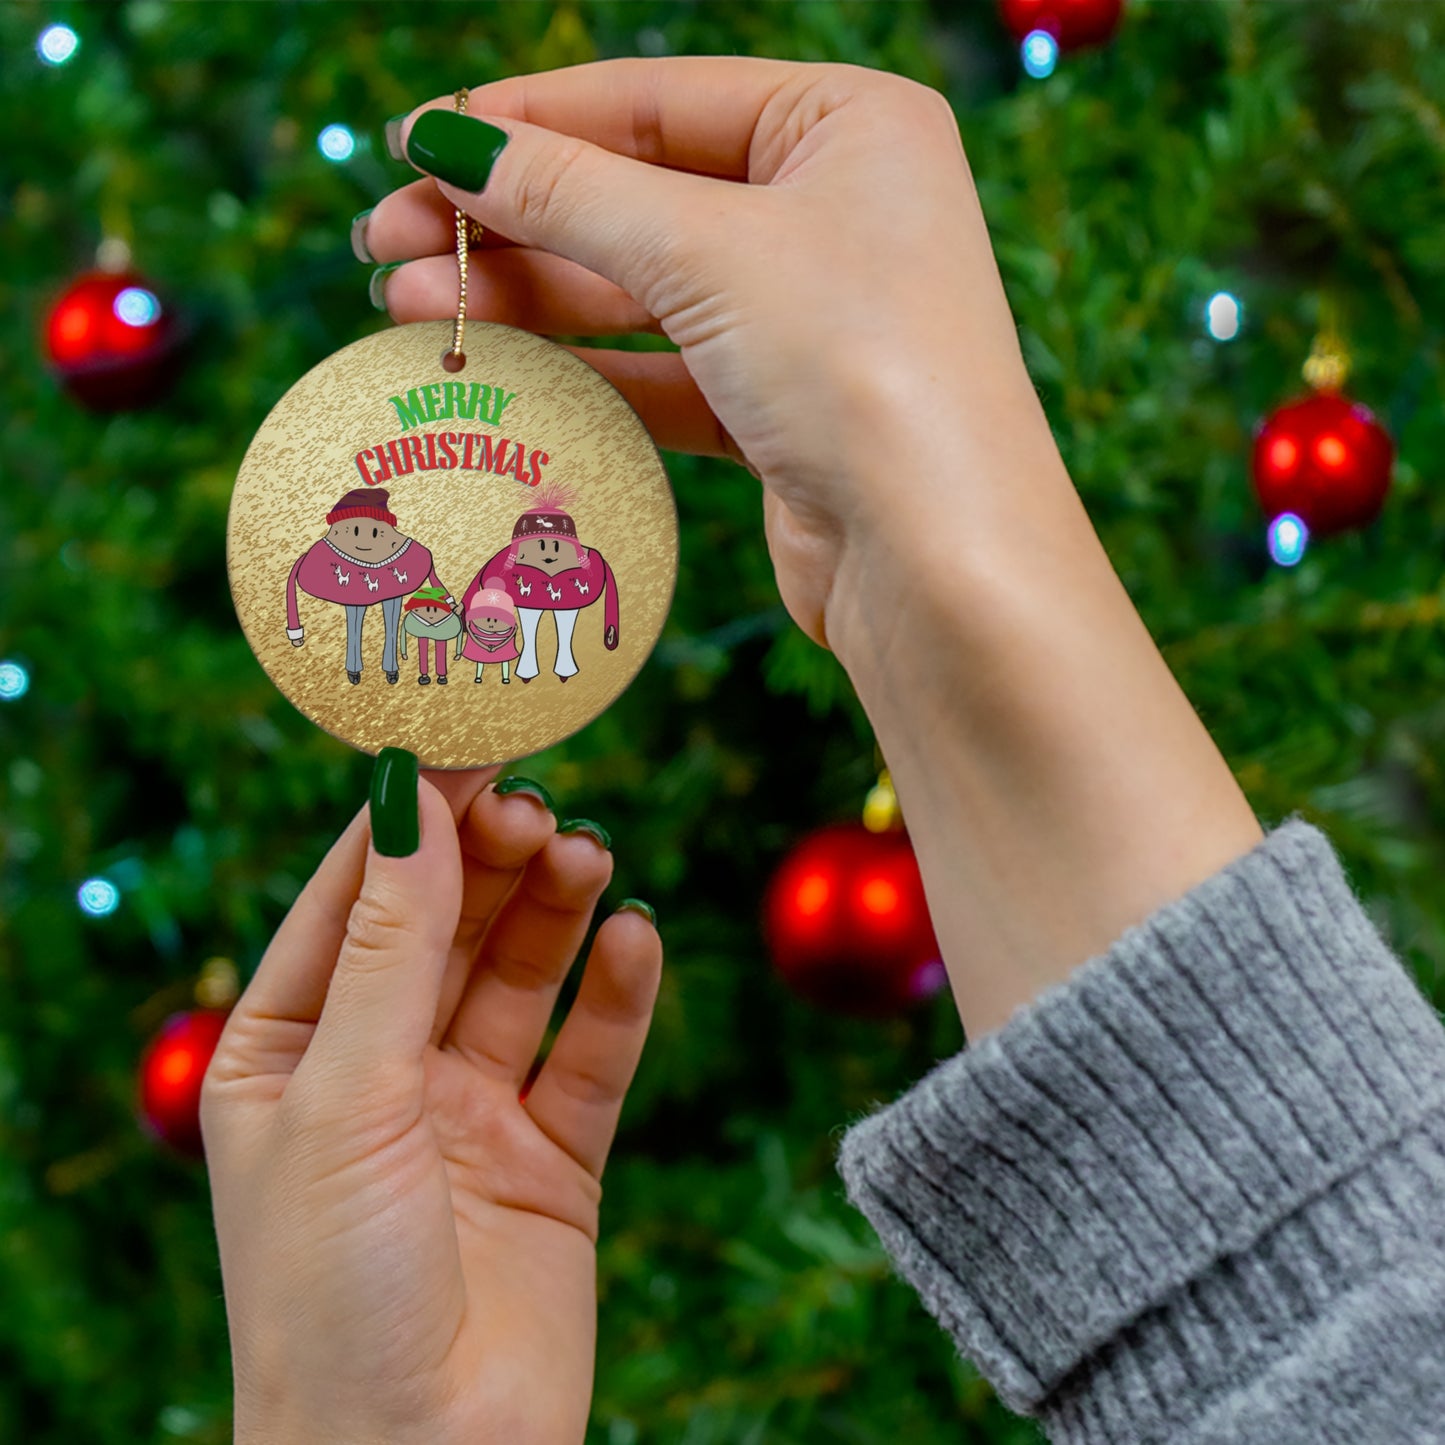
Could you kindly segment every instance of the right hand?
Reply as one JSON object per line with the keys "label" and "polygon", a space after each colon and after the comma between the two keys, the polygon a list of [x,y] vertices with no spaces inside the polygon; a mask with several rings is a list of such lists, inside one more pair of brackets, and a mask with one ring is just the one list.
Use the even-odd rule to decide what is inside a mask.
{"label": "right hand", "polygon": [[[453,205],[487,226],[492,244],[471,253],[471,314],[547,334],[666,333],[681,353],[578,351],[626,396],[662,447],[743,460],[763,481],[767,537],[784,603],[806,633],[828,646],[865,579],[879,545],[914,558],[945,511],[957,519],[983,492],[988,459],[1063,469],[1025,367],[952,111],[938,92],[893,75],[852,67],[720,57],[610,61],[492,83],[471,91],[468,118],[489,120],[510,135],[480,194],[426,178],[383,198],[368,220],[364,239],[377,261],[413,260],[387,277],[386,306],[398,322],[447,318],[457,306]],[[960,533],[956,524],[936,555],[946,560]],[[452,109],[447,97],[420,108]],[[420,110],[401,126],[407,138]]]}

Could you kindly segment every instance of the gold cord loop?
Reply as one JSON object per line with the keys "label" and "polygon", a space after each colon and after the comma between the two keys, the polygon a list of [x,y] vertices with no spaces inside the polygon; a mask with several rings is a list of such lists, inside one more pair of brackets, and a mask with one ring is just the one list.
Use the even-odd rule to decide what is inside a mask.
{"label": "gold cord loop", "polygon": [[[468,265],[469,245],[479,244],[484,233],[480,224],[458,209],[455,213],[456,247],[459,281],[459,295],[451,349],[443,358],[443,365],[449,371],[459,371],[465,364],[464,342],[467,311]],[[468,88],[459,88],[454,95],[454,108],[459,113],[466,114],[469,96]]]}

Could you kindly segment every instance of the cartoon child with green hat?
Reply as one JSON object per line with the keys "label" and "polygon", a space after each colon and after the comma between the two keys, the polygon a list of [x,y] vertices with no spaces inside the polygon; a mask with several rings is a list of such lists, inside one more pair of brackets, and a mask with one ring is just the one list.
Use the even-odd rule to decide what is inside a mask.
{"label": "cartoon child with green hat", "polygon": [[460,636],[462,629],[461,618],[449,607],[445,589],[438,586],[422,586],[405,601],[401,632],[401,657],[407,657],[407,636],[418,638],[419,685],[428,685],[431,681],[428,665],[429,644],[435,643],[435,661],[438,685],[447,685],[447,654],[449,644]]}

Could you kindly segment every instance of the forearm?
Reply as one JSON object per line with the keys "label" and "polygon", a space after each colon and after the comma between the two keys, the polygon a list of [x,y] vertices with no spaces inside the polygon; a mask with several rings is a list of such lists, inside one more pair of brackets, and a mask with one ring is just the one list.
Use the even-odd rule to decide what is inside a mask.
{"label": "forearm", "polygon": [[1172,676],[1106,558],[1031,395],[994,409],[987,436],[933,434],[903,470],[933,481],[923,517],[902,503],[896,483],[873,492],[892,497],[845,548],[827,613],[828,639],[853,681],[887,759],[919,860],[935,926],[966,1032],[976,1039],[1162,905],[1180,896],[1257,843],[1261,831],[1227,765]]}

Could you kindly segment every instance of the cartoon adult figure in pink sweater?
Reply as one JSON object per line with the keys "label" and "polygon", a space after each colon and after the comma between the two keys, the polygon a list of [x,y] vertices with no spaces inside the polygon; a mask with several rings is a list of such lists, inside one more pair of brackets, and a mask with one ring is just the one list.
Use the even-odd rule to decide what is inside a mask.
{"label": "cartoon adult figure in pink sweater", "polygon": [[298,611],[297,589],[323,601],[344,606],[347,630],[346,670],[351,684],[359,684],[362,668],[361,636],[367,608],[380,605],[384,621],[383,671],[388,683],[398,682],[397,642],[402,600],[426,584],[440,588],[449,607],[455,602],[437,577],[430,550],[398,532],[386,489],[355,489],[345,494],[325,516],[329,529],[291,568],[286,591],[287,635],[295,647],[304,644],[304,631]]}
{"label": "cartoon adult figure in pink sweater", "polygon": [[604,604],[604,646],[612,651],[619,643],[619,603],[616,579],[601,554],[581,544],[563,492],[555,489],[538,497],[538,505],[520,516],[514,526],[512,544],[483,564],[463,596],[464,612],[479,591],[501,584],[515,602],[524,643],[515,676],[525,684],[538,675],[537,636],[543,614],[551,613],[555,621],[558,643],[554,671],[563,683],[580,671],[572,651],[572,639],[580,611],[602,600]]}

